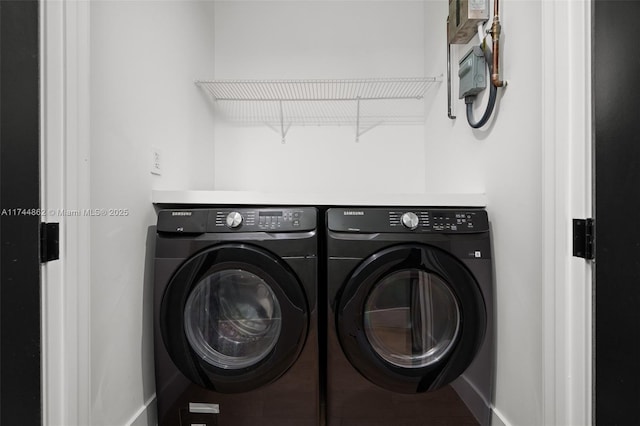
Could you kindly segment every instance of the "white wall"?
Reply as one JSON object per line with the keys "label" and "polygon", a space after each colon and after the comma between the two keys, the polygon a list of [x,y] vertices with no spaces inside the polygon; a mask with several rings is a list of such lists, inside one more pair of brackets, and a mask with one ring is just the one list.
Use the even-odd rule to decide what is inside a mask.
{"label": "white wall", "polygon": [[[436,103],[440,107],[427,118],[427,150],[435,155],[426,155],[427,188],[445,188],[451,191],[481,191],[487,194],[489,215],[492,223],[497,301],[497,376],[495,392],[495,409],[503,422],[513,425],[543,425],[542,312],[542,159],[542,52],[539,43],[532,42],[531,36],[541,30],[541,1],[501,1],[502,43],[502,77],[508,81],[508,87],[500,90],[499,101],[492,121],[483,130],[474,130],[467,126],[464,101],[454,93],[456,121],[449,120],[446,115],[446,89],[440,89]],[[437,53],[428,59],[427,69],[446,69],[445,35],[441,30],[428,38],[428,51]],[[444,22],[448,13],[445,3],[429,1],[429,8],[434,12],[427,17],[434,27]],[[467,50],[468,46],[452,46],[452,60],[456,63]],[[475,113],[476,120],[481,116],[486,99],[476,101],[480,106]],[[453,68],[456,79],[457,68]]]}
{"label": "white wall", "polygon": [[[197,188],[214,178],[210,165],[213,161],[212,130],[207,101],[192,82],[213,69],[213,7],[207,2],[93,1],[91,8],[91,207],[97,209],[129,209],[125,217],[94,217],[91,222],[91,287],[91,425],[123,425],[135,420],[142,413],[138,422],[144,423],[144,408],[155,393],[152,356],[151,295],[149,263],[154,254],[147,251],[147,228],[157,221],[150,199],[151,189]],[[150,175],[152,147],[161,148],[163,176]]]}

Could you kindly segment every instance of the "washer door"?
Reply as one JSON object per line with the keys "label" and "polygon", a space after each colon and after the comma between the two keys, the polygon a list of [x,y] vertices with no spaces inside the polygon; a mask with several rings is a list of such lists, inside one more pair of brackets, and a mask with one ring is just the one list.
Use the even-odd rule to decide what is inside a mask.
{"label": "washer door", "polygon": [[417,393],[436,389],[451,382],[464,372],[473,360],[483,340],[487,323],[485,303],[479,286],[472,274],[458,259],[443,250],[425,245],[412,244],[389,247],[369,257],[358,266],[344,285],[335,305],[337,334],[345,354],[351,363],[365,378],[384,388],[401,393]]}
{"label": "washer door", "polygon": [[242,392],[258,388],[277,379],[295,362],[303,347],[309,326],[309,309],[303,288],[295,274],[281,259],[267,251],[247,244],[225,244],[208,249],[187,260],[175,274],[168,285],[161,303],[160,323],[164,344],[173,361],[183,374],[192,381],[208,389],[226,393]]}

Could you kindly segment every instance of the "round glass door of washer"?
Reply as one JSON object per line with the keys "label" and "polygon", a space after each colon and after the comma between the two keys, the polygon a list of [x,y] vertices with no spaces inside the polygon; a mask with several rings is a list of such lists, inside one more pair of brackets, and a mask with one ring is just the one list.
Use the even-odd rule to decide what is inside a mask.
{"label": "round glass door of washer", "polygon": [[195,285],[186,302],[184,312],[184,330],[188,341],[194,351],[206,362],[215,367],[225,369],[240,369],[254,365],[266,357],[273,349],[280,337],[282,326],[282,317],[280,304],[272,288],[261,277],[242,269],[225,269],[213,273],[205,277]]}

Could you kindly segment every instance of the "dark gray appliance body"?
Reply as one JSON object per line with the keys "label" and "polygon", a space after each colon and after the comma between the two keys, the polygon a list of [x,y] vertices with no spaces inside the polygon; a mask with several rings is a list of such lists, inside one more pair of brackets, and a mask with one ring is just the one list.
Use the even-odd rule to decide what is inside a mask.
{"label": "dark gray appliance body", "polygon": [[306,207],[255,208],[246,206],[187,209],[167,209],[158,211],[154,285],[154,339],[158,426],[196,425],[211,426],[318,426],[319,404],[317,305],[317,209]]}
{"label": "dark gray appliance body", "polygon": [[421,207],[395,208],[350,208],[329,208],[326,213],[327,289],[328,308],[327,323],[327,425],[332,426],[373,426],[490,425],[494,376],[494,331],[492,263],[489,224],[486,210],[475,208],[454,208],[448,209]]}

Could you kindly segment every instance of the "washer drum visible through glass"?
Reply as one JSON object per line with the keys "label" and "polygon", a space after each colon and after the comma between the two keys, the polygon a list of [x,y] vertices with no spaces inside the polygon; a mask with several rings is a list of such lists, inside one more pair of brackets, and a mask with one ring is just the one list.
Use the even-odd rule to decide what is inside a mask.
{"label": "washer drum visible through glass", "polygon": [[188,298],[184,312],[184,327],[187,338],[194,351],[207,362],[216,367],[226,369],[240,369],[256,364],[270,353],[279,338],[282,326],[280,305],[273,291],[267,283],[259,277],[242,269],[219,271],[207,276],[196,285]]}

